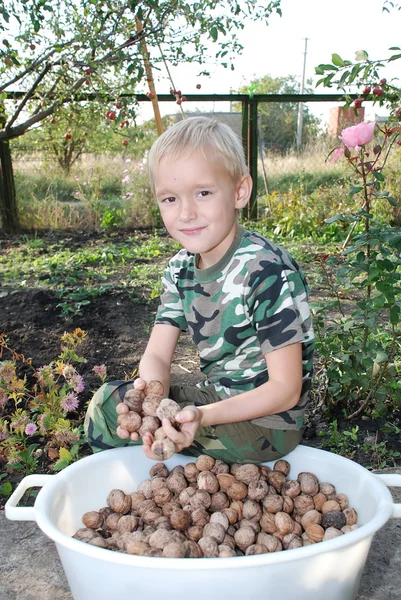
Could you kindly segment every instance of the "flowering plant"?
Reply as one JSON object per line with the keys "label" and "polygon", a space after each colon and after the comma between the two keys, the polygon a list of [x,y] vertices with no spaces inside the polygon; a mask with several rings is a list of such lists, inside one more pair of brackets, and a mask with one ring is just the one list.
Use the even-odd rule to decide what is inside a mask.
{"label": "flowering plant", "polygon": [[[82,343],[86,336],[85,332],[78,328],[73,333],[65,333],[62,337],[61,353],[56,361],[34,370],[32,360],[14,352],[8,345],[4,335],[0,335],[0,360],[6,352],[11,359],[0,361],[0,454],[6,459],[8,470],[31,472],[35,469],[41,453],[35,440],[41,437],[47,440],[46,448],[49,457],[54,458],[61,456],[62,450],[70,452],[73,448],[76,455],[82,440],[81,426],[78,419],[71,419],[67,417],[75,414],[79,405],[79,395],[85,388],[82,376],[78,373],[72,363],[85,361],[76,352],[77,347]],[[19,366],[23,366],[24,376],[19,375]],[[28,378],[27,367],[30,372]]]}

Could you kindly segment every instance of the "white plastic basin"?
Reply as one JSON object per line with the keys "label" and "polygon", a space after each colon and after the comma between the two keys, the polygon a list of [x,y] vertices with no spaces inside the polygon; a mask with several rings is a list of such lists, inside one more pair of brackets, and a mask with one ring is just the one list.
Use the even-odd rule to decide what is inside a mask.
{"label": "white plastic basin", "polygon": [[[134,556],[90,546],[71,537],[82,525],[81,518],[86,511],[98,509],[105,505],[107,494],[114,488],[119,488],[128,493],[135,490],[140,482],[149,478],[149,471],[154,462],[146,458],[140,447],[129,447],[101,452],[81,460],[55,475],[32,475],[24,478],[5,506],[6,517],[13,520],[34,520],[45,534],[55,543],[69,583],[74,600],[324,600],[351,600],[355,598],[364,566],[374,534],[391,518],[401,516],[401,504],[394,504],[387,486],[401,486],[401,475],[374,475],[356,463],[334,454],[300,445],[285,458],[291,463],[290,478],[296,478],[300,471],[313,471],[321,481],[333,483],[339,493],[347,494],[352,507],[358,511],[358,529],[332,540],[302,548],[261,555],[228,558],[182,559],[155,558]],[[35,486],[42,487],[33,508],[25,508],[17,505],[25,490]],[[164,463],[170,468],[193,461],[191,457],[176,455]]]}

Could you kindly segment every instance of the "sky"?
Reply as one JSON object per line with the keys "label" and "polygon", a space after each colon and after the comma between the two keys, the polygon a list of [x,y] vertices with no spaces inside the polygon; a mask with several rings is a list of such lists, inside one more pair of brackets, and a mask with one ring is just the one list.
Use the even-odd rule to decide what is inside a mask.
{"label": "sky", "polygon": [[[401,11],[393,10],[389,13],[382,12],[383,0],[365,0],[358,2],[347,0],[337,0],[333,3],[326,0],[281,0],[282,17],[276,14],[271,15],[268,25],[249,22],[241,33],[240,39],[245,51],[235,60],[235,72],[217,65],[213,61],[202,67],[193,64],[181,65],[170,69],[175,86],[184,93],[197,93],[196,84],[201,83],[201,92],[206,94],[227,93],[247,83],[254,77],[261,77],[268,74],[274,77],[294,75],[301,81],[303,69],[305,46],[305,38],[308,38],[305,75],[306,79],[313,78],[312,88],[319,77],[315,75],[315,68],[318,64],[331,62],[331,55],[337,52],[343,59],[354,60],[356,51],[363,49],[367,51],[370,59],[383,59],[394,53],[388,50],[390,46],[401,46]],[[393,77],[401,76],[401,59],[382,71],[382,75],[389,80]],[[155,76],[157,93],[168,93],[171,85],[165,74],[160,77]],[[334,89],[329,89],[319,85],[315,93],[335,93]],[[210,77],[198,76],[199,71],[205,68],[212,72]],[[172,103],[168,107],[161,105],[162,113],[171,112]],[[316,114],[326,108],[320,104],[313,108]]]}

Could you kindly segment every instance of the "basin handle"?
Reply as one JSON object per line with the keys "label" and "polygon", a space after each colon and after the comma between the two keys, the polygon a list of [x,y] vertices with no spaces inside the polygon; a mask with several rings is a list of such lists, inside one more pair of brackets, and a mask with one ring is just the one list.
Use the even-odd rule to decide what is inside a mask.
{"label": "basin handle", "polygon": [[[376,477],[380,478],[387,487],[401,487],[401,474],[377,474]],[[401,503],[393,503],[393,514],[390,516],[393,518],[401,518]]]}
{"label": "basin handle", "polygon": [[5,514],[8,519],[20,521],[36,521],[35,508],[33,507],[18,507],[17,505],[19,501],[24,494],[26,490],[32,487],[43,487],[54,475],[42,474],[33,474],[25,477],[19,484],[8,500],[5,506]]}

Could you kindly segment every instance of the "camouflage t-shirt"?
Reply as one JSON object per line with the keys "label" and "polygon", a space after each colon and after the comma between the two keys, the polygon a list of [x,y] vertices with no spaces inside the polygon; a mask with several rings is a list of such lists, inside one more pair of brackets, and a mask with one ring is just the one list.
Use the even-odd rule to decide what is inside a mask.
{"label": "camouflage t-shirt", "polygon": [[311,385],[314,337],[308,299],[308,288],[303,274],[298,265],[286,251],[257,233],[247,231],[241,225],[230,248],[218,263],[207,269],[197,269],[198,257],[182,249],[171,259],[162,279],[163,291],[156,319],[156,324],[168,324],[190,332],[200,354],[200,368],[207,378],[199,386],[213,385],[220,398],[225,399],[258,387],[268,380],[268,371],[264,355],[287,345],[297,342],[302,343],[303,370],[303,385],[299,402],[294,408],[288,411],[255,419],[251,422],[261,426],[277,429],[300,429],[303,424],[305,409]]}

